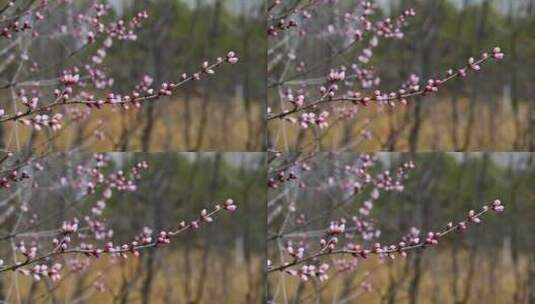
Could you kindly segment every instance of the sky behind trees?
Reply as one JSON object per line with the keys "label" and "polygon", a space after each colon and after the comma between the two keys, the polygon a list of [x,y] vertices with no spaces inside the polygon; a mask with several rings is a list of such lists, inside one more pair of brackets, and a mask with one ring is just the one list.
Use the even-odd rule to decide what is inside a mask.
{"label": "sky behind trees", "polygon": [[[248,10],[252,9],[258,6],[258,1],[244,0],[225,0],[224,2],[227,6],[227,8],[237,12],[241,11],[244,7]],[[131,0],[112,0],[108,1],[119,11],[123,11],[124,5],[134,2]],[[204,4],[213,4],[215,0],[200,0],[202,1],[194,0],[184,0],[180,2],[185,3],[193,8],[197,2]]]}
{"label": "sky behind trees", "polygon": [[[518,8],[530,2],[530,0],[491,0],[492,5],[493,4],[503,12],[507,12],[512,4],[513,5]],[[378,0],[377,2],[382,5],[387,7],[393,3],[399,3],[399,0]],[[465,0],[448,0],[449,2],[453,3],[459,7],[460,7]],[[484,0],[468,0],[468,4],[481,4]]]}

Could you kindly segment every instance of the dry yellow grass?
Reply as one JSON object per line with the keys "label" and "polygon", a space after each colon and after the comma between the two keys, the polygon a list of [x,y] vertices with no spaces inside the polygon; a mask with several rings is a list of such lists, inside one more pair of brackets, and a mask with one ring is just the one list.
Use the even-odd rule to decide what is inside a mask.
{"label": "dry yellow grass", "polygon": [[[373,258],[361,263],[355,271],[348,274],[338,274],[326,283],[319,284],[308,282],[304,287],[301,303],[316,303],[315,289],[321,290],[321,303],[388,303],[388,293],[391,289],[390,282],[391,275],[398,282],[405,270],[407,260],[399,258],[386,264],[381,264],[377,259]],[[529,279],[528,266],[528,259],[522,256],[519,262],[520,277],[515,277],[513,265],[509,258],[500,257],[497,261],[492,261],[487,254],[481,253],[476,260],[475,274],[471,282],[472,286],[467,303],[487,303],[491,304],[512,303],[517,279],[522,285]],[[452,270],[453,259],[451,250],[442,248],[425,257],[418,297],[419,303],[430,303],[437,304],[455,303],[453,295],[453,286],[454,276]],[[297,279],[284,274],[277,273],[270,277],[273,292],[276,292],[276,303],[285,303],[284,298],[293,299],[299,283]],[[459,253],[459,278],[456,283],[461,296],[467,284],[467,275],[469,267],[469,259],[468,252],[464,251]],[[410,269],[409,275],[398,287],[398,291],[393,303],[409,303],[409,286],[413,273]],[[350,290],[350,298],[342,297],[344,289],[349,279],[352,283]],[[360,284],[364,281],[371,283],[373,287],[370,292],[365,292]],[[284,292],[279,284],[282,275],[286,283],[286,289]],[[337,302],[341,299],[351,299],[346,302]],[[492,271],[494,275],[494,281],[490,280]]]}
{"label": "dry yellow grass", "polygon": [[[126,303],[140,303],[142,296],[142,285],[146,272],[138,272],[139,259],[131,258],[110,263],[109,258],[102,258],[82,276],[69,274],[58,284],[51,286],[52,292],[48,291],[47,282],[41,281],[38,285],[37,289],[29,303],[50,303],[52,298],[58,303],[70,303],[74,301],[83,299],[88,303],[121,303],[121,288],[125,282],[133,282]],[[215,303],[214,298],[219,303],[246,303],[246,297],[249,292],[256,304],[260,302],[259,298],[263,291],[263,274],[259,270],[264,264],[261,257],[257,256],[253,257],[251,264],[253,277],[247,276],[246,262],[237,258],[242,253],[230,252],[227,260],[223,259],[221,253],[212,252],[209,256],[208,272],[205,279],[201,297],[198,303]],[[202,252],[198,250],[192,250],[191,257],[191,276],[187,278],[182,251],[175,251],[172,255],[168,254],[162,257],[155,275],[153,287],[150,294],[150,303],[188,303],[185,294],[185,282],[189,282],[194,294],[199,283],[202,261]],[[27,277],[18,274],[18,280],[21,298],[26,299],[32,280]],[[13,274],[4,275],[3,287],[12,287],[10,296],[6,301],[17,303],[17,297],[13,284]],[[99,292],[92,285],[99,277],[109,291]],[[80,283],[82,287],[82,294],[75,298],[75,292]]]}
{"label": "dry yellow grass", "polygon": [[[394,151],[409,151],[409,136],[413,121],[413,113],[407,113],[408,107],[398,106],[394,108],[383,108],[371,106],[366,108],[362,108],[353,120],[335,122],[332,127],[320,134],[310,129],[302,133],[297,131],[297,127],[285,121],[276,121],[270,122],[269,127],[276,150],[285,151],[289,148],[294,150],[297,142],[301,149],[310,150],[317,149],[326,150],[368,151],[391,150],[388,140],[391,130],[399,131]],[[467,99],[458,100],[458,114],[459,120],[456,125],[452,115],[453,108],[451,100],[446,98],[441,100],[424,99],[418,151],[453,151],[463,146],[468,122],[469,103]],[[513,112],[509,105],[502,103],[479,102],[476,106],[471,138],[467,151],[509,151],[515,149],[515,126]],[[519,109],[519,119],[522,129],[519,133],[524,133],[529,125],[529,107],[524,102]],[[360,133],[365,128],[372,133],[372,139],[364,140]],[[517,144],[525,151],[528,143],[523,137]],[[458,140],[457,148],[453,143],[453,129],[456,129]],[[344,138],[350,138],[351,144],[344,143]],[[320,138],[320,146],[315,142],[314,138]],[[409,117],[407,124],[405,117]]]}
{"label": "dry yellow grass", "polygon": [[[156,102],[154,114],[156,118],[150,145],[150,151],[182,151],[198,149],[204,151],[260,151],[262,146],[264,123],[261,118],[264,111],[263,103],[253,102],[248,114],[243,102],[238,100],[221,102],[214,100],[206,108],[206,121],[200,146],[196,146],[201,127],[201,114],[203,110],[202,100],[194,99],[190,100],[190,113],[191,121],[189,125],[190,143],[186,144],[185,135],[186,126],[185,115],[186,103],[182,100],[163,99]],[[35,138],[33,146],[37,148],[45,148],[48,138],[53,137],[52,145],[58,150],[66,150],[72,147],[79,147],[77,139],[84,138],[86,142],[84,146],[85,150],[101,152],[116,150],[142,151],[142,135],[147,120],[144,112],[137,109],[129,110],[112,110],[108,107],[99,111],[94,111],[89,120],[82,125],[71,126],[64,128],[58,136],[49,134],[45,131],[39,132]],[[14,124],[10,123],[5,128],[7,147],[13,150],[17,148],[17,142],[26,143],[30,135],[29,128],[19,125],[16,132]],[[104,122],[103,130],[107,137],[103,140],[88,139],[93,133],[99,121]],[[14,134],[18,132],[18,141]]]}

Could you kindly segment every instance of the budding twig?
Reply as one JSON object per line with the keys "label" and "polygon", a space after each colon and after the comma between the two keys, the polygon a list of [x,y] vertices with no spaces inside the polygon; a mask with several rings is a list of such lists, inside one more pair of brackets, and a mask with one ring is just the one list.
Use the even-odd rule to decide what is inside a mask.
{"label": "budding twig", "polygon": [[[382,246],[377,242],[373,248],[369,249],[363,249],[357,245],[345,246],[349,248],[339,249],[330,248],[328,243],[315,253],[306,257],[296,258],[292,261],[278,266],[268,267],[268,272],[285,271],[294,266],[311,262],[316,260],[321,257],[336,255],[350,255],[354,257],[366,258],[370,255],[379,255],[383,257],[388,257],[393,258],[397,255],[406,256],[406,251],[438,244],[439,239],[454,231],[464,231],[470,223],[479,223],[481,216],[490,211],[499,213],[504,211],[504,207],[499,199],[494,202],[483,206],[481,210],[477,213],[471,210],[465,220],[461,221],[456,224],[451,222],[446,225],[444,229],[439,232],[429,232],[425,239],[416,238],[411,242],[400,241],[397,245]],[[293,271],[286,271],[291,274],[296,274],[299,272]]]}

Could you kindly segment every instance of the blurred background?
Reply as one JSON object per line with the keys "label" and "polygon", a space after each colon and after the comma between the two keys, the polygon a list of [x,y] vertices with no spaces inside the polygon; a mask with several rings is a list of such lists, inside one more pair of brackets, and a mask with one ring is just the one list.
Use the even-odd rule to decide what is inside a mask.
{"label": "blurred background", "polygon": [[[535,78],[535,0],[378,0],[381,13],[374,18],[381,19],[387,16],[398,16],[403,9],[415,8],[416,16],[409,19],[408,27],[404,29],[405,37],[401,40],[380,40],[379,47],[375,49],[371,64],[382,78],[380,88],[386,91],[397,89],[413,73],[425,79],[442,75],[449,69],[463,66],[469,57],[476,57],[499,45],[505,53],[505,60],[498,63],[485,64],[480,73],[471,74],[467,79],[453,81],[442,87],[438,94],[421,98],[411,99],[407,107],[398,107],[379,110],[375,107],[361,108],[355,119],[339,123],[318,139],[322,150],[342,149],[349,146],[351,150],[362,151],[520,151],[535,150],[535,90],[532,84]],[[324,60],[339,48],[340,41],[334,39],[327,44],[321,43],[316,47],[300,51],[308,63],[325,62],[325,67],[316,73],[311,73],[307,78],[322,76],[331,68],[354,61],[363,47],[353,48],[332,60]],[[324,27],[340,13],[350,9],[356,0],[338,1],[334,9],[328,6],[314,20],[319,28]],[[290,138],[300,147],[308,147],[306,142],[315,139],[312,131],[290,132]],[[357,148],[351,145],[360,138],[362,129],[368,129],[373,139],[359,143]],[[274,109],[279,107],[275,89],[270,94],[270,104]],[[283,145],[282,139],[274,138],[277,148]],[[272,126],[275,133],[280,127],[277,123]]]}
{"label": "blurred background", "polygon": [[[408,252],[408,257],[381,262],[375,257],[359,261],[353,272],[330,272],[331,279],[322,283],[314,280],[302,283],[284,273],[269,274],[269,293],[277,303],[507,303],[535,303],[535,239],[532,232],[535,224],[535,157],[528,153],[378,153],[376,166],[372,172],[379,173],[389,169],[393,174],[402,163],[413,160],[416,166],[404,183],[406,191],[399,193],[382,193],[370,215],[375,226],[382,230],[380,240],[383,245],[397,242],[413,225],[423,232],[440,230],[447,222],[464,220],[469,209],[478,210],[484,204],[499,198],[506,205],[505,212],[501,214],[489,214],[482,217],[480,225],[472,225],[464,234],[453,233],[442,239],[437,247]],[[322,231],[332,221],[342,217],[351,218],[368,198],[360,194],[350,199],[336,187],[328,188],[326,180],[359,157],[354,154],[323,154],[307,161],[313,170],[300,178],[307,186],[298,190],[296,185],[270,191],[268,198],[271,203],[288,195],[298,215],[303,213],[306,219],[317,219],[305,227],[293,226],[291,220],[285,222],[283,231]],[[268,244],[269,256],[273,261],[279,261],[276,241],[270,240]],[[269,228],[269,235],[277,233],[281,219],[273,218]],[[363,291],[367,283],[371,284],[371,292]],[[371,245],[359,239],[358,244]]]}
{"label": "blurred background", "polygon": [[[224,56],[231,50],[235,51],[241,60],[238,65],[220,67],[214,76],[182,86],[172,97],[162,98],[158,102],[144,104],[141,110],[94,111],[89,120],[62,131],[60,136],[54,136],[45,132],[31,133],[25,128],[15,129],[12,124],[4,125],[0,137],[6,147],[13,148],[15,144],[13,132],[18,132],[23,144],[32,139],[32,146],[39,147],[49,139],[53,148],[63,150],[82,145],[93,132],[99,121],[103,121],[106,139],[83,147],[90,151],[241,151],[261,151],[263,140],[265,101],[265,58],[266,54],[265,21],[262,0],[111,0],[106,2],[113,7],[113,15],[106,17],[107,22],[116,19],[128,19],[144,9],[148,12],[149,18],[138,31],[137,41],[115,42],[105,61],[107,71],[114,79],[113,92],[129,93],[145,75],[153,77],[155,86],[166,81],[176,81],[184,71],[189,74],[198,70],[204,61],[214,62],[217,57]],[[28,54],[44,67],[50,58],[64,58],[76,45],[70,38],[59,35],[46,35],[33,43]],[[37,75],[31,75],[30,79],[45,79],[57,77],[63,69],[84,63],[96,50],[91,46],[51,69],[44,70]],[[89,2],[65,6],[65,11],[53,15],[52,21],[47,24],[48,31],[58,31],[59,25],[70,15],[76,16],[76,8],[86,6]],[[9,110],[11,103],[9,90],[3,89],[0,93],[0,104]],[[8,83],[17,66],[4,70]],[[25,80],[25,73],[23,68],[20,79]],[[9,41],[0,42],[7,45]]]}
{"label": "blurred background", "polygon": [[527,0],[462,0],[408,1],[388,1],[389,5],[385,3],[385,9],[398,13],[400,7],[414,7],[418,15],[410,23],[406,38],[399,42],[391,42],[383,45],[376,60],[380,63],[381,70],[386,72],[384,80],[387,87],[394,87],[396,79],[406,79],[407,73],[415,72],[425,79],[464,64],[469,57],[476,57],[482,52],[500,45],[506,54],[505,61],[494,64],[486,64],[481,73],[472,74],[466,81],[455,81],[445,86],[438,95],[415,100],[407,110],[408,114],[388,112],[388,127],[383,128],[380,134],[384,134],[381,147],[392,150],[487,151],[535,150],[535,91],[532,83],[535,78],[535,34],[532,29],[535,25],[535,1]]}
{"label": "blurred background", "polygon": [[[155,231],[172,229],[182,220],[195,219],[202,209],[212,209],[216,202],[222,203],[226,198],[233,198],[238,206],[236,213],[222,213],[216,216],[213,223],[201,226],[198,230],[189,231],[176,238],[169,247],[144,250],[139,258],[117,259],[106,257],[96,260],[92,259],[95,264],[78,274],[65,265],[62,281],[52,283],[49,279],[35,282],[30,278],[9,272],[0,274],[0,299],[9,302],[42,303],[213,303],[216,298],[218,303],[260,303],[264,288],[265,246],[265,161],[262,153],[200,153],[160,154],[110,153],[114,165],[106,171],[113,172],[119,169],[127,170],[137,162],[146,160],[150,167],[138,182],[138,190],[131,193],[115,193],[108,203],[104,215],[114,231],[114,239],[117,243],[130,240],[147,226]],[[57,154],[43,160],[47,172],[35,179],[34,190],[24,191],[22,197],[36,217],[44,220],[39,227],[27,232],[58,228],[63,220],[88,213],[95,200],[91,197],[76,205],[70,203],[70,198],[77,197],[76,191],[56,186],[61,176],[70,176],[72,169],[90,155],[78,154]],[[14,229],[19,213],[15,212],[14,216],[1,219],[0,235],[4,235]],[[0,256],[10,263],[10,239],[1,239],[0,244]],[[105,292],[99,292],[94,286],[94,282],[104,282]],[[50,214],[60,215],[45,222]],[[2,193],[2,201],[12,193]],[[2,215],[9,204],[0,208]],[[27,226],[22,220],[19,230]]]}

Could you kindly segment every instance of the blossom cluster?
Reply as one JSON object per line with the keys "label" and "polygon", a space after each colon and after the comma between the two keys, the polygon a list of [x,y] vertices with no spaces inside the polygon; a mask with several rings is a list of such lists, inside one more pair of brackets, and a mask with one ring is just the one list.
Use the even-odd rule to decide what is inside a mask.
{"label": "blossom cluster", "polygon": [[[411,160],[401,164],[395,171],[387,170],[380,172],[374,170],[377,159],[371,155],[363,154],[356,158],[350,157],[344,160],[344,154],[340,154],[335,157],[325,153],[317,153],[306,156],[283,159],[279,154],[272,162],[272,167],[280,166],[277,171],[272,172],[271,191],[285,194],[288,201],[287,213],[281,212],[283,201],[277,194],[268,205],[268,222],[276,222],[269,217],[284,216],[283,225],[268,239],[279,244],[278,264],[268,259],[267,273],[284,273],[304,281],[315,279],[322,281],[328,280],[333,273],[348,272],[355,270],[359,262],[375,255],[381,261],[407,256],[411,250],[428,248],[436,246],[450,233],[466,231],[470,226],[481,223],[483,216],[489,212],[502,213],[505,209],[504,203],[497,199],[484,205],[478,210],[469,210],[463,219],[449,222],[440,229],[424,232],[414,226],[396,242],[390,244],[381,242],[382,234],[380,224],[373,216],[373,210],[379,198],[387,192],[401,193],[405,191],[405,182],[416,165]],[[320,209],[311,212],[313,205],[301,210],[295,202],[302,197],[310,197],[308,192],[312,193],[315,200],[321,199],[323,193],[327,193],[325,198],[333,201],[329,210]],[[319,229],[310,229],[325,221],[329,220],[328,224]],[[336,210],[345,207],[341,217],[336,216]],[[308,171],[298,168],[306,161]],[[296,189],[292,183],[299,179],[300,187]],[[309,188],[306,195],[304,187]]]}
{"label": "blossom cluster", "polygon": [[[19,222],[23,226],[6,235],[0,236],[0,241],[13,240],[14,246],[13,262],[8,262],[7,256],[0,258],[0,272],[15,271],[39,281],[49,277],[53,282],[61,279],[64,271],[77,272],[85,271],[92,266],[92,260],[108,255],[114,258],[127,258],[131,256],[139,256],[144,249],[168,246],[175,237],[190,230],[194,230],[213,222],[221,212],[234,213],[238,207],[232,199],[227,199],[221,204],[215,203],[212,208],[202,209],[194,219],[177,221],[175,229],[155,231],[146,227],[130,241],[122,243],[114,241],[114,231],[105,216],[110,199],[117,193],[138,191],[138,184],[150,166],[145,160],[135,163],[127,169],[113,170],[110,154],[94,154],[89,157],[84,157],[76,164],[71,164],[71,160],[67,161],[65,169],[57,181],[50,180],[52,175],[48,175],[45,189],[76,193],[74,201],[70,203],[72,207],[84,200],[89,207],[78,210],[76,216],[63,219],[55,229],[51,230],[43,226],[47,220],[61,217],[60,213],[51,210],[46,217],[37,216],[37,206],[30,201],[22,204]],[[3,163],[3,171],[8,174],[6,178],[9,182],[3,185],[7,190],[14,191],[39,186],[38,174],[50,174],[52,160],[47,157],[23,159],[10,155]],[[33,180],[31,184],[21,183],[21,178]]]}
{"label": "blossom cluster", "polygon": [[[168,231],[164,230],[154,233],[151,229],[147,227],[130,242],[121,244],[116,244],[112,241],[108,241],[101,247],[89,242],[83,238],[77,237],[80,241],[78,246],[72,244],[77,232],[79,231],[79,221],[75,218],[69,221],[64,221],[58,232],[58,238],[53,238],[54,249],[46,253],[39,254],[39,246],[36,242],[28,246],[22,240],[17,246],[18,252],[25,257],[24,261],[11,265],[4,265],[0,264],[0,272],[11,271],[17,271],[25,275],[32,276],[35,280],[39,280],[43,277],[50,277],[53,281],[58,280],[62,277],[60,271],[64,265],[59,261],[59,256],[64,255],[81,254],[89,257],[98,258],[104,255],[108,255],[115,257],[128,258],[128,256],[140,256],[140,250],[152,247],[158,247],[169,245],[174,237],[190,229],[198,229],[201,225],[213,222],[216,214],[222,211],[234,212],[238,208],[232,199],[227,199],[223,205],[216,204],[212,210],[203,209],[195,220],[186,221],[180,221],[175,230]],[[89,267],[86,265],[80,265],[84,268]]]}
{"label": "blossom cluster", "polygon": [[[356,259],[366,259],[371,255],[376,255],[381,259],[389,258],[394,260],[397,256],[406,257],[409,250],[437,245],[444,236],[454,231],[462,231],[466,230],[469,224],[476,224],[481,222],[481,216],[489,211],[500,213],[504,211],[504,206],[500,200],[496,200],[491,203],[484,205],[479,212],[472,210],[469,211],[465,220],[460,221],[456,223],[449,222],[442,231],[434,232],[431,231],[423,234],[415,227],[396,244],[385,245],[378,242],[374,243],[371,248],[366,248],[359,244],[351,243],[340,245],[337,235],[343,235],[346,231],[345,223],[332,222],[327,230],[326,234],[330,239],[322,238],[319,244],[319,250],[313,251],[307,255],[304,247],[294,248],[290,241],[285,249],[288,256],[292,257],[292,260],[277,266],[271,265],[271,261],[268,262],[268,272],[284,271],[287,274],[298,277],[305,282],[310,278],[316,278],[323,282],[329,278],[327,271],[332,267],[326,258],[329,256],[346,255],[351,256],[351,260],[356,264]],[[338,267],[338,271],[348,271],[353,269],[347,266],[347,260],[343,267]],[[335,260],[338,265],[341,263],[341,260]],[[320,267],[314,266],[319,263]]]}
{"label": "blossom cluster", "polygon": [[0,165],[3,165],[0,171],[0,189],[10,189],[15,185],[22,182],[31,180],[32,173],[37,172],[43,171],[44,167],[38,160],[28,159],[20,159],[16,157],[14,153],[8,152],[0,159]]}
{"label": "blossom cluster", "polygon": [[[10,44],[2,51],[10,58],[21,57],[20,66],[15,75],[10,69],[1,69],[0,76],[7,82],[0,89],[9,89],[13,91],[11,108],[0,107],[0,124],[14,123],[29,127],[36,131],[47,130],[58,131],[72,122],[80,122],[90,117],[93,111],[109,106],[113,109],[119,107],[125,109],[139,108],[143,103],[173,95],[179,87],[191,81],[197,81],[206,76],[213,75],[218,67],[223,64],[237,64],[239,60],[235,52],[230,51],[224,56],[202,62],[197,72],[178,74],[175,80],[154,85],[148,75],[143,77],[142,85],[138,85],[128,93],[118,92],[114,87],[114,81],[106,64],[106,57],[116,42],[122,43],[138,40],[137,31],[149,17],[149,11],[143,10],[128,19],[113,20],[111,7],[103,2],[97,1],[90,4],[63,0],[59,1],[39,1],[26,7],[12,0],[0,11],[0,27],[4,26],[0,36],[14,40],[16,34],[31,41],[41,37],[45,39],[53,39],[59,35],[71,38],[76,48],[65,58],[60,58],[57,63],[44,62],[31,50],[38,44],[26,43],[20,48],[15,48]],[[44,74],[50,74],[50,66],[59,65],[65,66],[55,77],[44,79]],[[103,139],[105,124],[98,124],[94,133],[97,140]],[[77,65],[70,65],[70,58],[77,56]],[[58,16],[62,21],[58,24],[54,21]],[[57,15],[62,11],[70,14]]]}
{"label": "blossom cluster", "polygon": [[[381,88],[381,73],[373,59],[375,50],[382,41],[403,39],[411,18],[417,14],[411,7],[404,10],[397,16],[379,18],[378,4],[370,0],[359,0],[349,5],[336,1],[309,1],[295,4],[291,1],[274,1],[269,8],[268,19],[269,48],[268,53],[268,86],[272,91],[267,112],[268,125],[285,127],[289,125],[301,130],[312,130],[313,134],[323,134],[335,125],[347,120],[353,120],[361,108],[375,105],[381,108],[407,104],[411,98],[436,94],[448,82],[454,79],[462,79],[473,73],[480,71],[485,63],[504,59],[504,53],[499,46],[481,53],[479,57],[469,57],[465,64],[457,68],[452,68],[432,78],[424,79],[413,74],[408,81],[395,90],[386,90]],[[311,50],[310,45],[324,45],[330,50],[325,60],[319,60],[316,53]],[[369,139],[371,133],[363,131],[363,139]],[[343,56],[344,60],[340,65],[338,58]],[[332,18],[327,12],[333,10]]]}

